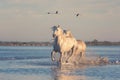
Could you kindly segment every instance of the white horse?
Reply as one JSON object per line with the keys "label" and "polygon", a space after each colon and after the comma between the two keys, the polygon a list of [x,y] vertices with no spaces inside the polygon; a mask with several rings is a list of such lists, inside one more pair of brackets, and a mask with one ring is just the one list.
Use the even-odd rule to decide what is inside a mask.
{"label": "white horse", "polygon": [[[74,50],[72,55],[78,57],[82,58],[83,57],[85,56],[86,45],[84,41],[80,40],[77,40],[77,44],[74,46]],[[74,38],[71,32],[72,31],[66,30],[64,30],[64,32],[67,38],[69,37]],[[80,55],[80,56],[79,57],[79,55]]]}
{"label": "white horse", "polygon": [[53,50],[51,53],[51,58],[54,62],[54,55],[53,57],[54,53],[59,52],[60,54],[60,56],[59,61],[62,62],[62,57],[65,53],[69,53],[72,49],[72,54],[74,50],[74,47],[77,43],[75,38],[67,37],[65,36],[63,31],[60,27],[60,26],[55,27],[57,26],[55,26],[51,29],[53,29],[53,35],[54,39]]}
{"label": "white horse", "polygon": [[77,40],[77,42],[76,49],[77,49],[75,53],[77,54],[80,53],[80,57],[81,57],[85,56],[86,46],[85,42],[81,40]]}

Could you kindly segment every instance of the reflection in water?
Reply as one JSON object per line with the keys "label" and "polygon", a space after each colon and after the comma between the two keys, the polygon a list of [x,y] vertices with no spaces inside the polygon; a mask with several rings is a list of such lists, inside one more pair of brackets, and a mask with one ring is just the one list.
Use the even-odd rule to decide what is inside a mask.
{"label": "reflection in water", "polygon": [[82,71],[80,73],[82,74],[78,74],[77,70],[78,71],[78,69],[72,66],[64,65],[66,66],[59,67],[55,66],[57,67],[54,66],[52,69],[52,76],[54,79],[55,80],[86,80],[86,78],[84,74],[84,72],[85,68],[81,68],[79,71]]}
{"label": "reflection in water", "polygon": [[87,57],[83,59],[78,62],[77,60],[77,63],[79,64],[75,64],[75,61],[71,63],[63,63],[60,65],[55,67],[55,65],[52,69],[52,76],[54,79],[55,80],[90,80],[86,78],[88,78],[88,77],[85,72],[87,71],[85,70],[89,68],[87,67],[94,66],[105,65],[109,63],[109,62],[108,58],[104,57],[98,57],[92,58],[94,57],[89,58],[91,57]]}

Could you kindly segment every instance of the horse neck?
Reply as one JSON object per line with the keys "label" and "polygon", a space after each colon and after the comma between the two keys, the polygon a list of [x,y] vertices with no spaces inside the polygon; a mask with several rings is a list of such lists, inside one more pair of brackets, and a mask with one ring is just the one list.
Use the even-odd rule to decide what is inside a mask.
{"label": "horse neck", "polygon": [[57,35],[56,40],[58,45],[61,45],[65,39],[65,38],[64,34],[62,34],[58,36]]}

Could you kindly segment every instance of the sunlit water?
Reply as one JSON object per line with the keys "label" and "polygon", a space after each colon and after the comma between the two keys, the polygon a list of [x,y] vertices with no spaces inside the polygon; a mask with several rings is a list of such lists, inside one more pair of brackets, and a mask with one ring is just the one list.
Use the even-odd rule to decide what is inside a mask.
{"label": "sunlit water", "polygon": [[[92,66],[81,67],[77,68],[63,68],[63,69],[58,66],[57,67],[57,63],[51,61],[50,54],[52,50],[52,47],[2,47],[4,46],[0,47],[0,80],[120,80],[120,64],[112,64]],[[120,46],[98,46],[90,47],[91,46],[87,47],[87,51],[86,53],[87,55],[96,56],[108,57],[111,63],[115,63],[116,61],[120,62]]]}

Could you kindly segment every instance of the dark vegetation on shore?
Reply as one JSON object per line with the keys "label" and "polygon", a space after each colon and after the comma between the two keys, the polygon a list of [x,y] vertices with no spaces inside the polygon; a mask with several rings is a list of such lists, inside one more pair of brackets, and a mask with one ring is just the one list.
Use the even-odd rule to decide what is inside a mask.
{"label": "dark vegetation on shore", "polygon": [[3,42],[5,41],[0,41],[0,46],[51,46],[52,44],[52,42],[20,42],[16,41],[12,42],[14,41],[10,42],[5,42],[7,41]]}
{"label": "dark vegetation on shore", "polygon": [[[12,42],[8,41],[0,41],[0,46],[52,46],[53,43],[51,42],[23,42],[13,41],[15,42],[11,41]],[[104,41],[99,41],[95,39],[96,40],[91,41],[87,41],[85,42],[87,46],[120,46],[120,42],[116,42]]]}
{"label": "dark vegetation on shore", "polygon": [[96,40],[90,41],[86,41],[86,44],[90,46],[120,46],[120,41],[118,42],[105,41],[99,41],[95,39]]}

